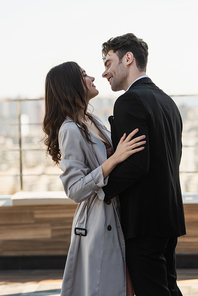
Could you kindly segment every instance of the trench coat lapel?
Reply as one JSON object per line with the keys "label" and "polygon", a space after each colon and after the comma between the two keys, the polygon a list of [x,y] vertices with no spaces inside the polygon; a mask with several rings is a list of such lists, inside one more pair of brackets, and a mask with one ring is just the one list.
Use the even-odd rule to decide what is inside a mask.
{"label": "trench coat lapel", "polygon": [[96,116],[92,115],[93,117],[93,119],[97,126],[107,139],[112,146],[111,134],[110,132],[105,126]]}
{"label": "trench coat lapel", "polygon": [[[98,166],[102,164],[107,158],[107,155],[106,148],[103,142],[98,139],[90,132],[91,141],[94,143],[96,143],[96,145],[86,142],[87,147],[93,158],[93,161],[91,162],[93,166],[91,169],[93,169]],[[97,126],[104,135],[111,145],[112,145],[111,136],[111,134],[97,116],[93,115],[92,116],[94,121]],[[69,117],[65,120],[65,122],[69,122],[72,121]]]}
{"label": "trench coat lapel", "polygon": [[[92,144],[92,149],[94,149],[99,165],[103,163],[107,158],[107,155],[106,148],[103,142],[95,137],[92,133],[90,133],[92,142],[95,143],[96,143],[96,145]],[[111,145],[112,145],[111,136],[110,132],[107,129],[102,122],[99,121],[97,117],[92,115],[95,123],[100,130]]]}

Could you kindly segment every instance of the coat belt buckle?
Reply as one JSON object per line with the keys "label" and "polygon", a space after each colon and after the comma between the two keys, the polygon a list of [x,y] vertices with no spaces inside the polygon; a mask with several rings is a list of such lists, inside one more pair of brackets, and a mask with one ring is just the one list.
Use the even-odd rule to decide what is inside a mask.
{"label": "coat belt buckle", "polygon": [[75,235],[86,236],[87,236],[87,229],[78,227],[75,227],[74,231]]}

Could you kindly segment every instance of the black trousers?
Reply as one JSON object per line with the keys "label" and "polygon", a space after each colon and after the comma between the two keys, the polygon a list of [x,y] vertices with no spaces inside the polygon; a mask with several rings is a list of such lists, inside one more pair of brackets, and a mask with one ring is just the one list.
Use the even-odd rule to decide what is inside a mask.
{"label": "black trousers", "polygon": [[126,241],[126,259],[129,272],[133,286],[135,291],[135,295],[140,296],[182,296],[182,294],[178,287],[176,282],[177,276],[176,276],[175,253],[175,249],[177,242],[177,238],[167,238],[148,236],[139,236],[141,237],[131,238]]}

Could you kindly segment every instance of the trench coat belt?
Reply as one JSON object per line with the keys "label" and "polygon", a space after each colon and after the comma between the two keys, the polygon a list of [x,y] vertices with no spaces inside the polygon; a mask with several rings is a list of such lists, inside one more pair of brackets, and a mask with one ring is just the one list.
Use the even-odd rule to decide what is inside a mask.
{"label": "trench coat belt", "polygon": [[75,235],[86,236],[87,234],[86,223],[87,225],[87,209],[88,201],[87,199],[84,203],[77,220],[76,223],[76,228],[75,226],[74,231]]}

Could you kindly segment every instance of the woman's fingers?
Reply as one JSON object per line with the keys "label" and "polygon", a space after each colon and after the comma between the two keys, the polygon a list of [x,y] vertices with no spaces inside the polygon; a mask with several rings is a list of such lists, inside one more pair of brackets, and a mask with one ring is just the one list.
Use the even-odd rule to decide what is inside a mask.
{"label": "woman's fingers", "polygon": [[119,144],[123,142],[124,141],[126,137],[126,133],[124,133],[122,137],[120,139]]}
{"label": "woman's fingers", "polygon": [[131,132],[126,138],[125,141],[129,141],[133,138],[132,137],[140,130],[137,128]]}
{"label": "woman's fingers", "polygon": [[146,137],[147,136],[143,135],[133,138],[135,134],[140,130],[136,129],[134,130],[126,137],[124,141],[127,142],[135,143],[140,141]]}
{"label": "woman's fingers", "polygon": [[134,144],[146,138],[146,136],[144,135],[140,136],[139,136],[129,141],[131,144]]}
{"label": "woman's fingers", "polygon": [[[126,149],[125,151],[130,154],[130,155],[142,150],[146,147],[142,146],[143,145],[147,142],[146,141],[142,141],[134,144],[126,143],[128,144],[124,147],[127,147],[124,149]],[[142,147],[139,147],[140,146]]]}
{"label": "woman's fingers", "polygon": [[141,146],[145,144],[147,142],[145,141],[138,141],[140,142],[133,143],[129,143],[130,145],[128,146],[133,148]]}
{"label": "woman's fingers", "polygon": [[143,150],[144,149],[146,148],[144,147],[139,147],[141,148],[132,149],[130,153],[131,155],[138,152]]}

